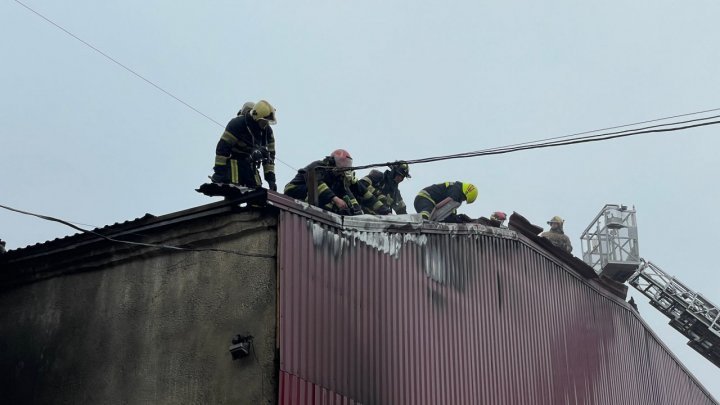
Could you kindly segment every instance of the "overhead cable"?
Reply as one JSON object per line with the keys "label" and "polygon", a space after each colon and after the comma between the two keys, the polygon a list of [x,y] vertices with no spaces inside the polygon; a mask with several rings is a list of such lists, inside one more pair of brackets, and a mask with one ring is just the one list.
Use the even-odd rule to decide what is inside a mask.
{"label": "overhead cable", "polygon": [[148,243],[136,242],[112,238],[95,231],[81,228],[67,221],[53,217],[25,211],[2,205],[0,205],[0,208],[50,221],[61,223],[84,233],[90,234],[112,242],[137,246],[157,248],[180,251],[201,252],[219,252],[244,256],[266,258],[275,258],[275,255],[247,252],[242,252],[234,250],[211,248],[196,248],[182,247],[170,245]]}
{"label": "overhead cable", "polygon": [[[33,9],[19,0],[14,1],[19,4],[36,15],[72,37],[101,55],[112,62],[129,72],[135,76],[193,111],[209,120],[222,128],[226,127],[219,122],[183,100],[169,91],[143,76],[137,72],[81,38],[71,32],[37,11]],[[280,159],[276,158],[277,161],[296,171],[294,167]]]}
{"label": "overhead cable", "polygon": [[[720,111],[720,108],[714,108],[705,110],[681,114],[659,118],[626,124],[586,131],[566,135],[519,143],[505,146],[508,147],[519,146],[539,142],[568,138],[597,132],[629,127],[655,122],[663,121],[671,119],[695,115],[704,114],[710,112]],[[698,119],[699,120],[708,119],[713,117],[709,117]],[[670,123],[665,125],[671,125]]]}
{"label": "overhead cable", "polygon": [[[713,116],[688,120],[667,123],[621,131],[601,133],[600,134],[581,136],[576,136],[573,138],[562,141],[556,139],[569,138],[568,136],[549,138],[517,144],[491,148],[475,151],[461,153],[447,156],[467,157],[471,157],[488,154],[493,151],[506,150],[512,152],[518,150],[534,149],[528,146],[537,146],[542,145],[545,147],[578,143],[584,142],[575,142],[581,140],[587,140],[606,137],[610,135],[623,134],[635,135],[639,131],[643,131],[655,128],[684,124],[720,118],[720,115]],[[588,131],[587,133],[598,132],[596,131]],[[549,142],[545,142],[554,139],[556,140]],[[683,129],[688,127],[686,127],[676,129]]]}
{"label": "overhead cable", "polygon": [[[561,138],[568,138],[568,136],[549,138],[542,140],[491,148],[480,150],[461,153],[406,160],[401,160],[401,162],[409,164],[416,164],[447,160],[512,153],[525,150],[545,148],[609,140],[618,138],[635,136],[644,134],[670,132],[711,125],[720,124],[720,121],[707,121],[711,119],[720,118],[720,115],[708,117],[656,125],[637,129],[603,133],[561,140]],[[354,170],[378,167],[390,165],[397,162],[383,162],[345,168],[339,170]],[[668,126],[686,124],[687,123],[698,122],[694,124],[681,126],[676,126],[669,128],[661,128]],[[655,120],[645,122],[654,122]],[[596,131],[584,132],[589,133]]]}

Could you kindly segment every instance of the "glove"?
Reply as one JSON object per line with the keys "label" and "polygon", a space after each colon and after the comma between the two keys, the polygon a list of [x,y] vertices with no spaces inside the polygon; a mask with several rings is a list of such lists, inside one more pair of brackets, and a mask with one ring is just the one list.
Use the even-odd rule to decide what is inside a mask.
{"label": "glove", "polygon": [[214,183],[230,183],[230,180],[226,170],[220,170],[216,169],[215,173],[211,176],[211,181]]}
{"label": "glove", "polygon": [[277,184],[274,182],[269,182],[268,185],[269,189],[273,191],[277,191]]}
{"label": "glove", "polygon": [[390,207],[383,205],[376,211],[378,215],[387,215],[392,214],[392,211]]}
{"label": "glove", "polygon": [[255,148],[257,149],[253,149],[250,153],[250,158],[252,162],[254,162],[258,163],[263,161],[264,157],[262,150]]}

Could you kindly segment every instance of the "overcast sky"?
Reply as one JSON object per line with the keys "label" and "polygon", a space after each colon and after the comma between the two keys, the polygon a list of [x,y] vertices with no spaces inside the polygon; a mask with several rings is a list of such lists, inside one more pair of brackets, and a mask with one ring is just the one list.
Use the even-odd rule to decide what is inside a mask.
{"label": "overcast sky", "polygon": [[[24,3],[224,126],[246,100],[268,99],[277,109],[278,182],[281,189],[298,169],[340,147],[350,151],[357,165],[470,151],[720,107],[719,3],[715,1],[494,2],[478,1],[319,1],[279,2],[77,1],[22,0]],[[103,226],[151,214],[161,215],[215,201],[194,191],[211,172],[221,127],[115,64],[18,4],[10,0],[0,3],[0,121],[1,127],[0,165],[4,182],[0,204],[94,226]],[[400,188],[410,206],[417,191],[435,182],[460,180],[472,182],[481,190],[477,202],[461,209],[471,216],[487,215],[496,210],[517,211],[539,226],[556,214],[566,218],[566,229],[580,257],[579,235],[606,203],[621,203],[637,207],[641,254],[715,302],[720,302],[720,276],[715,261],[720,200],[719,125],[685,131],[489,157],[416,165]],[[643,318],[714,396],[720,399],[720,370],[687,346],[686,340],[632,288]],[[68,227],[0,209],[0,237],[12,249],[72,234]]]}

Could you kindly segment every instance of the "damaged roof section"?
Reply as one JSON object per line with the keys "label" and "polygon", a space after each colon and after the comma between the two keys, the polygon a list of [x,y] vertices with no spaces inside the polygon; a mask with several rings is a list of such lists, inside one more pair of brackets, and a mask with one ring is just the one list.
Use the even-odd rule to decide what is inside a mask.
{"label": "damaged roof section", "polygon": [[509,228],[516,231],[525,237],[546,250],[559,260],[571,268],[580,275],[586,279],[595,281],[603,288],[624,299],[627,297],[628,287],[622,283],[620,283],[603,276],[598,276],[594,269],[579,258],[556,246],[547,239],[540,236],[539,235],[544,229],[536,225],[532,224],[524,217],[517,213],[513,213],[510,217]]}
{"label": "damaged roof section", "polygon": [[[357,240],[361,240],[393,255],[397,254],[403,240],[409,240],[407,236],[401,237],[398,233],[444,234],[455,235],[488,235],[503,238],[517,239],[520,235],[539,247],[561,262],[584,279],[593,280],[593,284],[602,288],[625,300],[627,293],[627,286],[604,277],[599,277],[593,269],[580,259],[554,245],[548,240],[539,236],[544,229],[531,223],[524,217],[516,212],[511,215],[508,228],[491,226],[474,223],[464,224],[456,224],[426,221],[418,214],[395,215],[385,216],[376,215],[340,216],[283,195],[268,193],[268,203],[283,210],[304,216],[324,224],[335,226],[343,229],[342,234],[333,236],[336,243],[332,245],[335,252],[340,252],[349,242],[341,237],[351,236]],[[320,231],[315,229],[314,235],[321,235]]]}

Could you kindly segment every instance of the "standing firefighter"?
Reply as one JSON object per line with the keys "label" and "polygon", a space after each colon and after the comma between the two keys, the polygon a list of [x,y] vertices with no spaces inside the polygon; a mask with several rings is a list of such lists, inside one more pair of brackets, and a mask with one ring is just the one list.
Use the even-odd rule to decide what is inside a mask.
{"label": "standing firefighter", "polygon": [[546,238],[554,245],[565,250],[569,253],[572,252],[572,247],[571,242],[568,236],[564,234],[563,228],[564,220],[558,216],[554,216],[551,220],[547,222],[552,228],[548,231],[544,232],[539,236]]}
{"label": "standing firefighter", "polygon": [[342,149],[338,149],[322,160],[314,161],[304,168],[299,170],[296,176],[284,187],[284,194],[299,200],[308,201],[309,183],[314,174],[317,196],[317,206],[342,215],[359,215],[363,213],[354,195],[350,189],[353,183],[354,172],[350,170],[337,170],[344,168],[352,167],[352,158],[348,152]]}
{"label": "standing firefighter", "polygon": [[[410,178],[409,167],[407,163],[401,162],[396,162],[388,166],[390,170],[386,170],[384,173],[377,170],[373,170],[363,178],[359,182],[364,188],[375,196],[377,200],[373,206],[369,206],[363,202],[363,209],[366,213],[373,214],[390,214],[392,209],[397,214],[407,214],[407,209],[398,187],[401,182],[406,178]],[[378,201],[381,205],[378,209]]]}
{"label": "standing firefighter", "polygon": [[214,172],[211,180],[215,183],[230,183],[252,188],[258,188],[262,186],[262,181],[259,174],[259,166],[263,166],[264,177],[270,190],[277,191],[274,166],[275,154],[275,143],[273,131],[270,125],[276,124],[275,108],[263,99],[256,103],[249,102],[244,104],[238,115],[229,122],[217,145]]}
{"label": "standing firefighter", "polygon": [[[430,220],[431,214],[437,205],[444,203],[446,199],[458,205],[464,201],[471,205],[476,199],[478,194],[478,190],[473,184],[456,181],[436,184],[425,188],[419,192],[414,201],[414,206],[417,212],[421,214],[423,219]],[[471,218],[464,214],[458,214],[454,208],[449,215],[438,220],[445,222],[451,222],[455,223],[472,222]]]}

